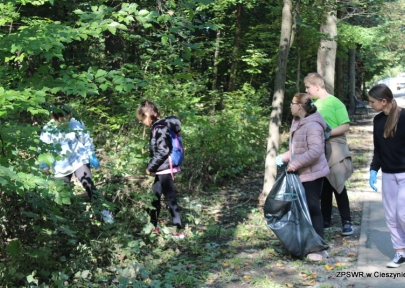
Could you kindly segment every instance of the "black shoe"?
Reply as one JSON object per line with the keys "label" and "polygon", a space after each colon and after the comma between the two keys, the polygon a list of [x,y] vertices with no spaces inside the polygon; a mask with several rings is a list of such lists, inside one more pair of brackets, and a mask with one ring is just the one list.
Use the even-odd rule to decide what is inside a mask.
{"label": "black shoe", "polygon": [[342,228],[342,235],[345,236],[352,235],[354,232],[353,226],[352,226],[351,222],[347,221],[346,220]]}
{"label": "black shoe", "polygon": [[324,222],[324,230],[328,230],[332,228],[331,227],[330,222]]}
{"label": "black shoe", "polygon": [[396,252],[396,253],[392,261],[388,263],[387,263],[386,267],[391,268],[396,268],[400,267],[404,262],[405,264],[405,253],[403,252]]}

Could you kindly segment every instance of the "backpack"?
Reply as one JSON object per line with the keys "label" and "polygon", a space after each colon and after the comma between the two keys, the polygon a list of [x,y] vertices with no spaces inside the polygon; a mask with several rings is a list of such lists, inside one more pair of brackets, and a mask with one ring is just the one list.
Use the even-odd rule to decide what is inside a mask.
{"label": "backpack", "polygon": [[[184,158],[184,149],[182,143],[182,139],[179,133],[176,133],[165,125],[158,125],[154,127],[153,137],[154,136],[155,136],[157,126],[158,127],[167,127],[168,129],[171,140],[172,145],[172,149],[170,152],[169,157],[170,169],[172,170],[174,166],[178,166],[183,162]],[[172,174],[173,179],[173,175],[173,171]]]}

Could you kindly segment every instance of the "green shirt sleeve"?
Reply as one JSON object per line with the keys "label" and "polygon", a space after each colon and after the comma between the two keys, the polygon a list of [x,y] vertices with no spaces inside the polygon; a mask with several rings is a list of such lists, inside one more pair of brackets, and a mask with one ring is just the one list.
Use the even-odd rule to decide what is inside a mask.
{"label": "green shirt sleeve", "polygon": [[345,106],[339,99],[332,95],[331,95],[326,98],[322,100],[317,100],[314,102],[317,107],[317,111],[321,114],[325,121],[332,129],[337,127],[346,123],[351,123]]}

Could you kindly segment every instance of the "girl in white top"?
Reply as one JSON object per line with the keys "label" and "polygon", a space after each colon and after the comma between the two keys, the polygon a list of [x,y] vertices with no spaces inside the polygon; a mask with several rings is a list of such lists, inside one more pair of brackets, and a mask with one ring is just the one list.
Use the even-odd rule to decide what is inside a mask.
{"label": "girl in white top", "polygon": [[50,168],[46,163],[41,163],[40,167],[44,173],[49,174],[51,169],[51,171],[57,179],[63,179],[69,182],[74,173],[85,189],[91,200],[93,195],[92,191],[96,189],[92,180],[92,176],[90,168],[90,163],[96,170],[99,166],[99,162],[94,153],[94,147],[92,139],[88,131],[86,131],[83,123],[78,121],[72,117],[72,113],[69,107],[63,105],[54,110],[51,115],[53,119],[46,124],[40,136],[40,140],[47,144],[52,145],[51,151],[60,155],[61,159],[55,160]]}

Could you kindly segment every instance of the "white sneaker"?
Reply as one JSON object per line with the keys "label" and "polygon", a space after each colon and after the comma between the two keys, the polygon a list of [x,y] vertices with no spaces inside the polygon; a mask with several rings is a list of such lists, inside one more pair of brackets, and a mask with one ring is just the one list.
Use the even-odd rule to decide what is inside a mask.
{"label": "white sneaker", "polygon": [[386,267],[391,268],[397,268],[401,266],[401,265],[405,263],[405,252],[396,252],[396,253],[392,261],[386,264]]}
{"label": "white sneaker", "polygon": [[327,258],[329,258],[329,256],[326,250],[322,250],[324,251],[321,251],[310,253],[307,255],[307,259],[313,261],[321,261]]}
{"label": "white sneaker", "polygon": [[172,235],[173,239],[184,239],[185,237],[185,233],[184,232],[180,232],[182,233],[174,234]]}

